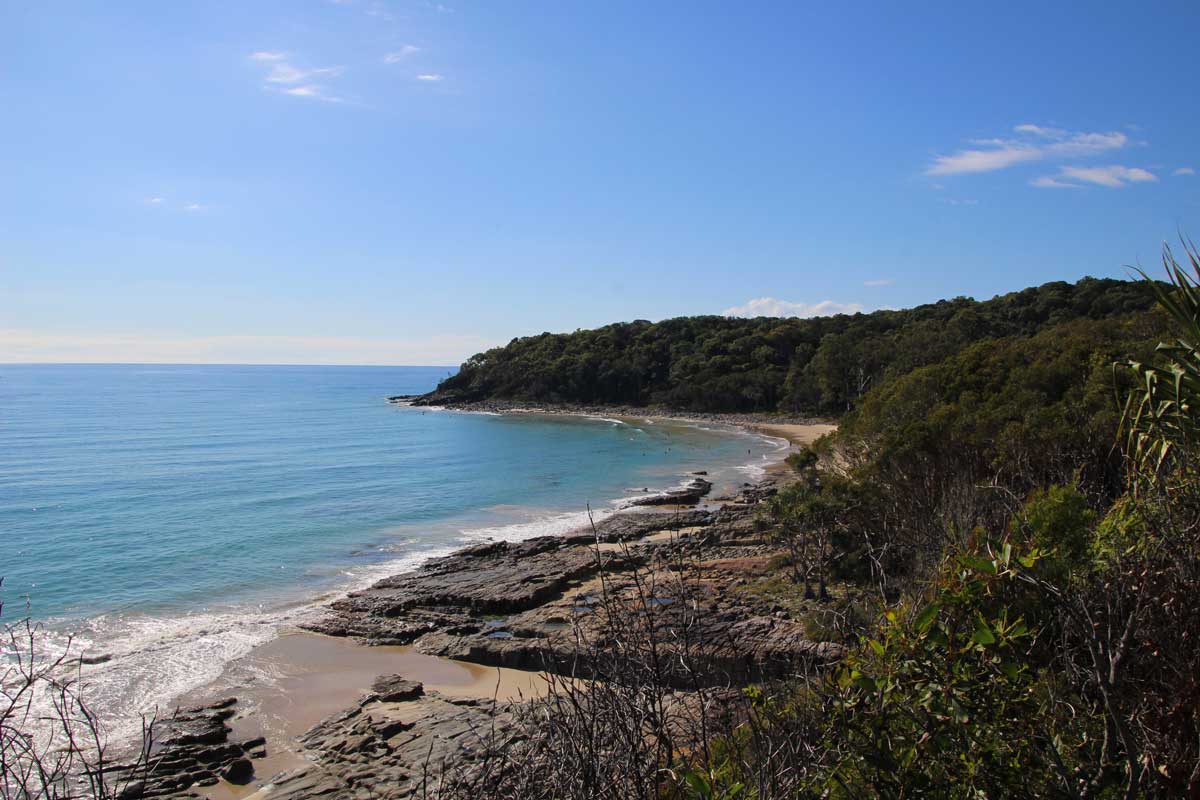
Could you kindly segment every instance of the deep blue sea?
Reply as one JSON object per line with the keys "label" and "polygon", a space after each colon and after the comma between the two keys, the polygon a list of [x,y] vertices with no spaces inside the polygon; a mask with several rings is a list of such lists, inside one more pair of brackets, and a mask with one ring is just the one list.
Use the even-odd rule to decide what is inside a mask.
{"label": "deep blue sea", "polygon": [[6,620],[29,613],[60,637],[72,632],[79,647],[112,658],[91,669],[89,679],[110,702],[138,708],[167,703],[180,693],[215,678],[223,667],[323,600],[472,541],[521,538],[572,529],[585,522],[587,507],[607,515],[632,495],[677,485],[693,470],[708,469],[720,492],[751,478],[779,451],[779,442],[711,425],[522,414],[490,415],[399,407],[384,402],[389,395],[425,392],[452,371],[445,367],[156,366],[152,365],[0,365],[0,571]]}

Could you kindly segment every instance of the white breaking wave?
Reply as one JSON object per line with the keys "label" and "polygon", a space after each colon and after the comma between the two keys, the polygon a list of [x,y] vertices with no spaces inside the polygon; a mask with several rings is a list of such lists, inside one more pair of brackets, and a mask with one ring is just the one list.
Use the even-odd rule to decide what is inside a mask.
{"label": "white breaking wave", "polygon": [[538,516],[528,521],[512,523],[496,526],[468,529],[460,531],[465,542],[494,541],[518,542],[537,537],[562,535],[585,529],[589,526],[591,521],[598,523],[618,512],[630,498],[622,498],[608,502],[610,506],[603,508],[593,508],[590,513],[586,511],[562,512]]}
{"label": "white breaking wave", "polygon": [[616,425],[628,425],[625,421],[617,419],[598,416],[587,416],[584,418],[591,420],[604,422]]}
{"label": "white breaking wave", "polygon": [[[256,648],[273,640],[284,627],[298,625],[322,612],[323,606],[334,598],[367,587],[384,578],[414,569],[428,559],[449,554],[463,545],[459,543],[439,548],[432,548],[378,564],[346,571],[347,580],[340,588],[300,602],[269,608],[260,606],[162,616],[134,614],[108,614],[90,618],[69,633],[52,627],[43,628],[39,647],[50,656],[69,650],[70,655],[99,663],[84,663],[79,670],[86,702],[106,723],[105,732],[112,747],[118,748],[135,743],[141,735],[143,717],[172,714],[179,698],[218,679],[230,663],[247,656]],[[47,696],[36,710],[48,716],[54,711]]]}
{"label": "white breaking wave", "polygon": [[[113,747],[135,742],[141,734],[142,716],[170,714],[176,697],[218,678],[227,663],[250,653],[254,648],[273,639],[281,619],[278,614],[241,610],[218,613],[197,612],[173,617],[112,614],[89,619],[74,636],[45,628],[42,644],[48,654],[69,651],[71,655],[102,662],[81,665],[79,672],[84,699],[106,724],[105,732]],[[46,705],[35,710],[47,715],[53,713],[49,698],[40,698]]]}

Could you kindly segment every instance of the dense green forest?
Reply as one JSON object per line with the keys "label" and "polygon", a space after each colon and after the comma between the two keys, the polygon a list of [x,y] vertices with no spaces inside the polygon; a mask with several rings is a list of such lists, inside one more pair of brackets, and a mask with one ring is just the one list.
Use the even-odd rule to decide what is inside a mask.
{"label": "dense green forest", "polygon": [[755,318],[747,319],[713,316],[681,317],[658,322],[634,321],[566,334],[545,334],[515,339],[507,345],[474,356],[421,402],[442,404],[497,400],[598,404],[657,405],[696,411],[777,411],[837,414],[847,411],[868,390],[924,365],[933,364],[983,340],[1030,335],[1074,320],[1102,320],[1148,309],[1154,301],[1146,283],[1085,278],[1076,283],[1054,282],[981,301],[961,297],[908,309],[804,319]]}

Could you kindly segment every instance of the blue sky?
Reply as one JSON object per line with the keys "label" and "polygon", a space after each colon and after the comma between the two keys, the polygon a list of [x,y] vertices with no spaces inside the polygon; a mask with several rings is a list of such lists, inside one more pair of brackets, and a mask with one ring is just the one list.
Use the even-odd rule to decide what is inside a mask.
{"label": "blue sky", "polygon": [[611,321],[723,312],[797,314],[906,306],[961,294],[982,298],[1049,280],[1124,275],[1127,264],[1156,265],[1160,244],[1182,230],[1200,237],[1200,132],[1189,36],[1200,27],[1198,4],[463,2],[459,0],[295,0],[239,3],[6,3],[0,18],[0,361],[153,361],[279,363],[452,363],[513,336],[597,326]]}

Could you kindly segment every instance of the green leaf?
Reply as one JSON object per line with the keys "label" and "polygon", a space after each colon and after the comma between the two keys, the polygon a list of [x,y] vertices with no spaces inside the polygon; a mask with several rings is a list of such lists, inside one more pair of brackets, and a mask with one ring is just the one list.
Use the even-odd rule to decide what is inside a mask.
{"label": "green leaf", "polygon": [[934,602],[927,605],[918,615],[915,621],[915,624],[918,630],[923,633],[928,629],[937,616],[941,607],[939,603]]}
{"label": "green leaf", "polygon": [[974,556],[966,556],[962,559],[967,567],[976,571],[994,575],[997,571],[994,563],[990,560],[982,557]]}
{"label": "green leaf", "polygon": [[994,644],[996,640],[995,636],[993,632],[986,622],[981,619],[978,624],[973,636],[973,640],[980,645],[987,645]]}

